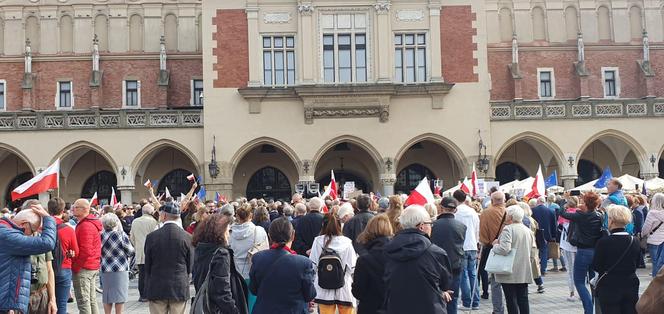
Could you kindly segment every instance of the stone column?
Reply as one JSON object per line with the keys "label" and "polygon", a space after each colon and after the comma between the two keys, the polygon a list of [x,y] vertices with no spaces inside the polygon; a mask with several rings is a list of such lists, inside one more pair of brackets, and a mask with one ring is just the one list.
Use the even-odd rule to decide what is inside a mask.
{"label": "stone column", "polygon": [[134,186],[118,186],[117,188],[120,193],[120,199],[122,204],[132,204],[133,200],[132,198],[133,196],[133,192],[135,188]]}
{"label": "stone column", "polygon": [[431,47],[431,69],[430,67],[431,75],[431,82],[438,82],[443,81],[442,72],[441,47],[441,36],[440,29],[441,25],[440,21],[441,11],[441,6],[440,1],[431,1],[429,5],[430,24],[429,27]]}
{"label": "stone column", "polygon": [[657,172],[650,172],[648,173],[641,173],[641,176],[643,180],[649,180],[655,178],[659,176],[659,173]]}
{"label": "stone column", "polygon": [[259,10],[257,6],[251,5],[252,6],[247,6],[246,11],[248,23],[248,40],[249,68],[249,78],[248,87],[256,87],[261,85],[261,73],[262,69],[260,68],[261,62],[257,61],[262,59],[260,53],[261,49],[258,44],[261,41],[257,38],[260,38],[258,28],[259,30],[258,23],[259,25],[258,14]]}
{"label": "stone column", "polygon": [[298,59],[299,61],[300,72],[298,73],[302,84],[315,84],[316,79],[315,70],[314,57],[316,54],[312,37],[312,32],[314,32],[314,27],[312,13],[313,15],[314,7],[310,2],[304,3],[304,2],[298,5],[299,19],[299,31],[298,44],[302,53]]}
{"label": "stone column", "polygon": [[566,189],[564,190],[569,190],[575,187],[576,183],[575,180],[579,177],[575,174],[573,175],[565,175],[561,176],[562,181],[563,183],[563,187]]}
{"label": "stone column", "polygon": [[393,40],[393,35],[391,31],[390,14],[390,8],[391,4],[387,1],[382,1],[375,4],[377,27],[382,31],[377,35],[378,47],[377,53],[378,83],[387,83],[391,82],[391,53],[393,50],[391,47]]}
{"label": "stone column", "polygon": [[43,192],[38,195],[39,202],[41,203],[44,208],[46,208],[49,200],[50,200],[50,193],[48,192]]}
{"label": "stone column", "polygon": [[394,194],[394,185],[396,181],[396,174],[394,173],[384,173],[380,175],[381,179],[380,178],[382,185],[382,195],[385,196],[389,196]]}

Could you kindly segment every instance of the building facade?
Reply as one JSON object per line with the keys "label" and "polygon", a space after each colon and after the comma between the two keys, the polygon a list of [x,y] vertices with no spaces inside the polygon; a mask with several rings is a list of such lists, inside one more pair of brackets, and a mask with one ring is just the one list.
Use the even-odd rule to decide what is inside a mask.
{"label": "building facade", "polygon": [[566,188],[599,177],[603,169],[649,178],[659,175],[664,141],[660,140],[664,111],[664,84],[658,79],[664,59],[664,14],[657,2],[631,1],[355,0],[342,2],[330,0],[120,1],[36,0],[31,2],[7,0],[0,3],[0,165],[0,201],[6,204],[9,191],[60,157],[62,163],[60,195],[70,200],[98,192],[103,200],[115,186],[125,203],[147,196],[142,184],[148,179],[159,180],[158,191],[168,187],[175,196],[188,189],[187,174],[201,175],[209,195],[289,198],[298,183],[328,183],[333,169],[338,183],[353,182],[357,189],[385,194],[409,191],[424,176],[441,179],[445,189],[453,186],[476,165],[482,177],[504,181],[533,176],[540,164],[546,174],[556,171]]}

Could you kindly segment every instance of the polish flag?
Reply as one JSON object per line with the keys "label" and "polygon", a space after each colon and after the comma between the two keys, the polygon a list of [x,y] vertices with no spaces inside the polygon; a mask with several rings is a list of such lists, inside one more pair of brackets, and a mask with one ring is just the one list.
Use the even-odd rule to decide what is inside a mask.
{"label": "polish flag", "polygon": [[148,179],[144,184],[144,186],[148,188],[152,187],[152,182]]}
{"label": "polish flag", "polygon": [[443,189],[439,186],[435,186],[434,193],[434,195],[439,195],[440,197],[442,190]]}
{"label": "polish flag", "polygon": [[49,190],[59,188],[59,158],[45,170],[26,182],[14,189],[11,193],[12,202],[13,201],[48,191]]}
{"label": "polish flag", "polygon": [[543,175],[541,169],[541,165],[539,165],[537,173],[535,179],[532,186],[532,191],[526,195],[529,198],[536,198],[545,195],[545,185]]}
{"label": "polish flag", "polygon": [[338,199],[337,186],[333,170],[331,170],[331,181],[325,191],[321,197],[324,201],[326,197],[329,196],[334,200]]}
{"label": "polish flag", "polygon": [[466,176],[461,184],[460,189],[466,193],[466,194],[470,194],[471,193],[472,185],[470,181]]}
{"label": "polish flag", "polygon": [[188,180],[192,182],[194,182],[196,179],[194,174],[193,173],[188,176],[187,177]]}
{"label": "polish flag", "polygon": [[172,200],[172,197],[170,193],[170,192],[166,186],[165,189],[165,197],[167,198],[171,198]]}
{"label": "polish flag", "polygon": [[98,204],[98,199],[97,192],[95,192],[90,201],[90,206],[97,206]]}
{"label": "polish flag", "polygon": [[405,204],[406,206],[411,205],[424,205],[428,203],[434,203],[434,196],[432,192],[427,178],[425,176],[418,185],[410,194],[406,200]]}
{"label": "polish flag", "polygon": [[112,188],[112,193],[110,199],[110,206],[114,207],[118,202],[117,199],[115,191],[113,187]]}
{"label": "polish flag", "polygon": [[477,174],[474,163],[473,165],[473,169],[471,175],[472,194],[473,197],[477,196],[477,195],[479,191],[479,187],[478,183]]}

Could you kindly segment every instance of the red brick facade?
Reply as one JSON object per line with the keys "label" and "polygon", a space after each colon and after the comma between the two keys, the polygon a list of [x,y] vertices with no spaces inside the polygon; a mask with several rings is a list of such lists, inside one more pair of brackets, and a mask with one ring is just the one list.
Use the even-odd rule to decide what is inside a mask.
{"label": "red brick facade", "polygon": [[[170,81],[167,89],[161,88],[158,84],[159,60],[102,60],[100,66],[103,73],[99,104],[94,104],[92,88],[89,84],[91,76],[91,61],[55,61],[33,62],[33,72],[34,78],[32,92],[32,110],[54,110],[58,80],[71,80],[73,84],[74,109],[86,109],[96,105],[102,108],[122,108],[123,79],[130,78],[141,81],[141,108],[176,107],[189,105],[191,89],[190,82],[195,77],[202,77],[202,59],[180,60],[173,56],[168,60],[167,67],[170,72]],[[18,111],[23,109],[23,90],[21,86],[24,72],[23,61],[14,63],[0,63],[0,79],[7,80],[7,111]],[[169,98],[164,102],[165,94]]]}
{"label": "red brick facade", "polygon": [[[519,67],[522,78],[521,83],[522,93],[521,98],[528,100],[538,99],[538,87],[537,68],[553,68],[555,81],[555,99],[577,99],[584,95],[593,98],[603,98],[604,94],[601,67],[615,67],[619,68],[620,92],[620,98],[642,98],[648,96],[664,97],[664,82],[655,77],[651,79],[652,87],[650,91],[646,87],[646,79],[637,62],[642,56],[641,46],[610,48],[604,47],[599,51],[586,46],[585,55],[586,70],[590,73],[585,79],[576,74],[574,63],[577,59],[576,45],[563,48],[559,47],[551,47],[547,50],[539,47],[535,51],[529,46],[520,46],[519,57]],[[492,82],[491,100],[511,100],[515,98],[515,80],[513,80],[508,66],[511,62],[511,49],[506,47],[502,49],[489,47],[488,64]],[[651,61],[652,67],[656,74],[664,73],[664,51],[651,50]],[[583,88],[582,80],[587,81],[587,91]]]}
{"label": "red brick facade", "polygon": [[441,16],[440,20],[442,71],[444,80],[453,83],[474,82],[478,82],[478,75],[474,73],[473,67],[477,65],[477,59],[473,57],[473,53],[477,48],[477,44],[473,43],[473,37],[477,32],[472,24],[476,18],[476,14],[471,11],[471,6],[443,6],[441,10]]}
{"label": "red brick facade", "polygon": [[246,87],[249,79],[248,28],[247,16],[244,9],[235,9],[231,10],[217,10],[217,16],[213,19],[212,24],[216,26],[216,33],[212,35],[217,45],[213,50],[213,55],[216,59],[216,63],[212,66],[217,73],[217,77],[212,84],[216,88],[237,88]]}

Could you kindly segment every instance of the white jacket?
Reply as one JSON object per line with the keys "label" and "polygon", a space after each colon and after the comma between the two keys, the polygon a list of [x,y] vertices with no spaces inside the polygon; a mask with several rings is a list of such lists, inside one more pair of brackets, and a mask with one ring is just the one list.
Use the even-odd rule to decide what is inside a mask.
{"label": "white jacket", "polygon": [[255,246],[260,250],[264,250],[269,248],[268,238],[264,228],[255,226],[251,221],[241,224],[235,224],[231,226],[231,234],[229,243],[230,247],[233,251],[235,264],[237,270],[245,279],[249,279],[250,266],[247,254],[250,249]]}
{"label": "white jacket", "polygon": [[[356,300],[352,293],[352,278],[357,258],[354,248],[350,239],[344,236],[334,236],[331,241],[328,248],[332,249],[338,253],[345,268],[345,283],[343,287],[339,289],[333,290],[321,288],[318,284],[318,277],[315,276],[314,284],[317,291],[316,300],[337,301],[352,303],[353,307],[356,307]],[[317,264],[325,243],[325,236],[321,235],[314,239],[309,259],[314,263],[314,270],[317,270]]]}
{"label": "white jacket", "polygon": [[[653,209],[648,212],[644,225],[642,229],[642,235],[648,235],[654,229],[662,222],[664,222],[664,211],[660,210],[655,210]],[[648,236],[647,242],[648,244],[659,245],[664,242],[664,224],[661,225],[652,235]]]}
{"label": "white jacket", "polygon": [[474,209],[469,206],[465,204],[461,204],[457,206],[457,210],[455,214],[455,219],[463,223],[466,227],[466,231],[464,243],[464,251],[471,251],[478,250],[479,232],[479,223],[480,225],[479,215]]}

